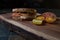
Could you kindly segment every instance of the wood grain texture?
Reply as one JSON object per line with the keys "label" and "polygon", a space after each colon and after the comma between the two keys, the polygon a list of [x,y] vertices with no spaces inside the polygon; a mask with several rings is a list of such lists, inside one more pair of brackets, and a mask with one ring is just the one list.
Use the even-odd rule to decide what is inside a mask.
{"label": "wood grain texture", "polygon": [[[36,26],[38,25],[31,24],[33,23],[30,21],[17,21],[15,22],[21,23],[21,24],[26,26],[39,32],[43,32],[43,33],[48,35],[59,39],[60,40],[60,20],[56,21],[54,24],[50,24],[46,23],[45,25]],[[7,13],[9,14],[3,14],[2,16],[7,19],[12,20],[14,19],[11,19],[10,16],[12,14]],[[40,35],[39,33],[38,35]],[[16,20],[14,20],[14,21],[15,21]],[[44,36],[45,36],[45,35],[44,34]],[[47,36],[47,38],[48,38],[48,37]]]}

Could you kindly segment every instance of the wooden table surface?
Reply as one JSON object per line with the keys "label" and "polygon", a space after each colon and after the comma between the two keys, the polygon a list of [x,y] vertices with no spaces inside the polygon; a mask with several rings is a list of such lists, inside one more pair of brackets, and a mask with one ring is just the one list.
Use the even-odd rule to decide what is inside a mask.
{"label": "wooden table surface", "polygon": [[49,40],[60,40],[60,20],[57,21],[53,24],[47,24],[47,23],[44,25],[38,26],[31,23],[33,22],[29,21],[16,21],[10,18],[11,13],[6,13],[8,14],[4,14],[0,15],[0,18],[5,21],[12,24],[25,30],[34,34],[38,36],[41,36]]}

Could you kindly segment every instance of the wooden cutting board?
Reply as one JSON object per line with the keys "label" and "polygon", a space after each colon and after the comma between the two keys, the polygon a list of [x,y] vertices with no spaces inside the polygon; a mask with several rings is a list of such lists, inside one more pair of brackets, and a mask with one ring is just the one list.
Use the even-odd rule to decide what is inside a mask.
{"label": "wooden cutting board", "polygon": [[[40,32],[42,32],[49,35],[60,39],[60,18],[58,18],[59,20],[56,21],[55,23],[52,24],[45,23],[44,25],[40,25],[40,26],[34,25],[34,24],[33,25],[31,21],[16,21],[16,22],[23,24],[24,25],[28,26],[29,27]],[[11,13],[7,13],[7,14],[2,14],[2,16],[10,20],[14,20],[10,18],[11,17]],[[15,20],[14,21],[15,21]]]}

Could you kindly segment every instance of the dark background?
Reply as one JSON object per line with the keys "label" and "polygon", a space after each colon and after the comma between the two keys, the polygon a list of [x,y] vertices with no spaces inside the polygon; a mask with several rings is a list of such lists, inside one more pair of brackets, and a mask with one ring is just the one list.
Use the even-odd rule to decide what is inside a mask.
{"label": "dark background", "polygon": [[[57,16],[60,16],[60,0],[0,0],[0,14],[8,12],[11,12],[12,8],[36,8],[40,14],[41,13],[48,11],[54,12]],[[9,9],[9,10],[8,11],[8,9]],[[10,9],[11,9],[11,10],[10,11]]]}
{"label": "dark background", "polygon": [[28,7],[33,8],[52,8],[59,9],[60,7],[60,1],[58,0],[0,0],[0,8],[10,8],[23,7],[27,7],[30,8]]}

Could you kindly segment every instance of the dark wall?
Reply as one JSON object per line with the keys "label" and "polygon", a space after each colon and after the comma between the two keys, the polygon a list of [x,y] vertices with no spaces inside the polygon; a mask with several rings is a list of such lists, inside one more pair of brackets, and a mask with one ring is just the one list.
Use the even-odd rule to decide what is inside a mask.
{"label": "dark wall", "polygon": [[35,7],[40,8],[60,8],[60,1],[58,0],[43,0],[42,2],[38,0],[0,0],[0,8],[8,8],[21,7],[31,7],[35,8],[33,7],[37,8]]}
{"label": "dark wall", "polygon": [[60,8],[60,1],[58,0],[44,0],[41,5],[42,7],[49,8]]}

